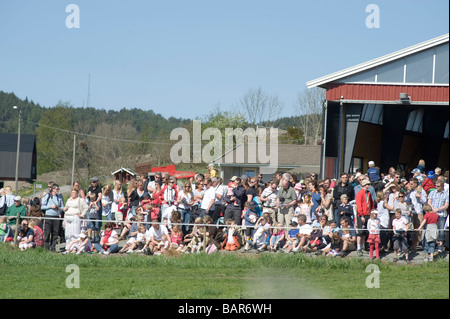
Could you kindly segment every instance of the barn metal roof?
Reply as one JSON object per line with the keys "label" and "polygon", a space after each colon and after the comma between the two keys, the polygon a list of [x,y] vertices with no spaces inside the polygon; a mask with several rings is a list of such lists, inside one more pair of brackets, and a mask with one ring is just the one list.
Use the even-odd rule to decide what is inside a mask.
{"label": "barn metal roof", "polygon": [[443,35],[420,43],[395,52],[382,56],[360,64],[347,68],[337,72],[332,73],[328,75],[320,77],[316,79],[306,82],[307,88],[318,87],[326,88],[326,84],[332,82],[336,81],[345,77],[359,73],[407,56],[414,54],[419,52],[439,45],[444,43],[449,42],[449,33]]}

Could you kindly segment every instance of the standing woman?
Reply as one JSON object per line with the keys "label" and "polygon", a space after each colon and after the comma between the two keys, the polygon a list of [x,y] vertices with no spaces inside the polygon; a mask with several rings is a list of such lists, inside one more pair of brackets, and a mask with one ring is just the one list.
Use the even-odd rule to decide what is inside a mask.
{"label": "standing woman", "polygon": [[79,197],[79,191],[76,189],[72,189],[69,200],[68,199],[64,208],[65,215],[64,216],[65,239],[66,241],[66,252],[70,243],[78,238],[81,232],[81,219],[86,215],[88,207],[87,202]]}
{"label": "standing woman", "polygon": [[102,192],[101,204],[102,206],[102,215],[105,216],[108,221],[112,221],[112,193],[111,186],[108,184],[103,187]]}
{"label": "standing woman", "polygon": [[[181,222],[184,224],[189,224],[190,222],[190,218],[191,206],[192,206],[194,202],[194,198],[190,182],[186,181],[184,185],[182,190],[178,193],[177,204],[178,202],[178,210],[180,211],[181,215]],[[184,225],[182,226],[183,236],[185,236],[188,232],[189,234],[189,225]]]}
{"label": "standing woman", "polygon": [[128,202],[127,216],[130,215],[130,217],[134,216],[134,210],[137,205],[134,207],[132,207],[132,197],[134,193],[135,195],[135,191],[137,187],[137,181],[134,179],[133,179],[129,181],[127,187],[127,198]]}
{"label": "standing woman", "polygon": [[316,219],[316,210],[318,210],[321,202],[321,195],[319,194],[317,182],[314,180],[310,180],[308,184],[308,188],[309,192],[307,192],[311,195],[312,203],[313,201],[313,205],[311,208],[311,222],[314,222]]}
{"label": "standing woman", "polygon": [[123,221],[123,217],[124,217],[122,213],[118,208],[120,200],[121,197],[124,196],[122,189],[122,185],[120,181],[115,179],[114,183],[114,187],[112,191],[112,201],[111,208],[112,218],[115,220]]}

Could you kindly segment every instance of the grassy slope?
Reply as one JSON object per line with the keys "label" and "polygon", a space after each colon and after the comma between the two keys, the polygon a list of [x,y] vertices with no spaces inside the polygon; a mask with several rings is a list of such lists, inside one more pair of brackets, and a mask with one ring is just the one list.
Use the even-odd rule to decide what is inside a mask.
{"label": "grassy slope", "polygon": [[[9,287],[0,291],[0,299],[24,298],[24,288],[28,291],[26,298],[79,298],[90,299],[94,298],[107,299],[111,298],[202,299],[226,299],[249,298],[253,299],[294,298],[381,298],[385,299],[400,298],[426,299],[431,298],[449,298],[449,280],[448,263],[442,260],[432,264],[402,266],[379,263],[380,272],[380,289],[367,289],[366,284],[368,262],[358,259],[311,258],[303,255],[265,254],[250,256],[239,256],[235,254],[197,255],[186,255],[178,257],[131,255],[119,256],[81,255],[82,256],[52,254],[40,249],[23,252],[13,250],[8,247],[0,246],[0,265],[2,272],[0,279],[0,287]],[[66,287],[66,279],[72,272],[66,272],[66,267],[71,264],[77,265],[80,270],[80,289],[70,289]]]}

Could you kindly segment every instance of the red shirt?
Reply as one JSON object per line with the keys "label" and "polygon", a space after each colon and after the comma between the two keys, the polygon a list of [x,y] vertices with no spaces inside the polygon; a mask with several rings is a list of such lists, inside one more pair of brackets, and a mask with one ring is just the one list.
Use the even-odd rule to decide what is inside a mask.
{"label": "red shirt", "polygon": [[427,221],[427,224],[437,224],[439,219],[439,216],[435,213],[430,212],[426,214],[425,215],[423,218],[424,219]]}
{"label": "red shirt", "polygon": [[370,192],[368,192],[368,203],[366,200],[366,194],[364,189],[363,187],[356,195],[356,203],[358,214],[358,216],[363,216],[370,215],[371,210],[374,208],[374,205],[372,197]]}

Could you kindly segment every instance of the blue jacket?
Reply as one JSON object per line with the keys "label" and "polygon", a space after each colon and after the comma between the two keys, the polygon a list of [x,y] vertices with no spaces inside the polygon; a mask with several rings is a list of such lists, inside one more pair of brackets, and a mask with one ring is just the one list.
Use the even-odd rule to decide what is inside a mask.
{"label": "blue jacket", "polygon": [[[43,199],[41,209],[46,212],[45,213],[46,216],[54,217],[58,217],[61,213],[64,208],[64,206],[63,199],[58,195],[52,196],[51,194],[47,194]],[[54,205],[58,206],[57,207],[56,210],[50,207]]]}
{"label": "blue jacket", "polygon": [[378,169],[374,167],[372,167],[367,170],[367,174],[370,180],[370,182],[374,182],[380,180],[381,180],[380,173]]}

